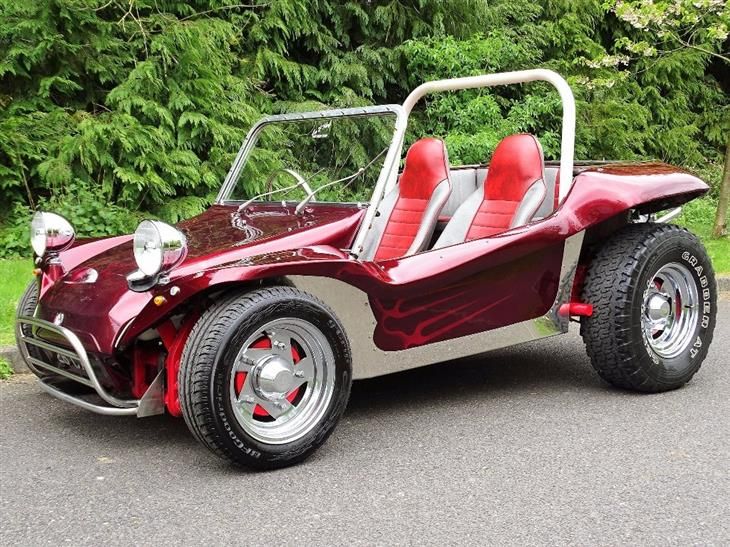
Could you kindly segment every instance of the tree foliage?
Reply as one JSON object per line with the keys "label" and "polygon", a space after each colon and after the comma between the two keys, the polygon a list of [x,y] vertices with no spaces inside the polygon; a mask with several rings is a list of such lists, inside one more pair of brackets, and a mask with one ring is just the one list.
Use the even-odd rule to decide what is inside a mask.
{"label": "tree foliage", "polygon": [[[688,51],[707,56],[724,71],[726,88],[730,71],[730,48],[725,48],[730,34],[730,3],[722,0],[664,0],[657,2],[653,0],[612,0],[608,5],[621,20],[630,24],[637,32],[633,35],[622,37],[617,41],[616,46],[641,57],[663,59],[672,56],[685,58]],[[720,122],[707,124],[710,140],[725,143],[725,156],[722,182],[715,186],[718,201],[713,230],[714,237],[726,236],[728,205],[730,198],[730,114],[726,105],[718,111],[707,113]]]}
{"label": "tree foliage", "polygon": [[730,30],[730,4],[722,0],[662,0],[658,2],[651,0],[611,0],[608,6],[621,20],[628,23],[641,33],[637,36],[627,36],[618,41],[616,45],[624,48],[632,53],[650,57],[668,54],[685,48],[695,50],[730,64],[730,57],[722,50],[723,44],[727,41]]}
{"label": "tree foliage", "polygon": [[[141,216],[154,215],[174,222],[202,211],[212,201],[249,126],[262,115],[316,108],[402,101],[410,89],[426,79],[546,66],[567,75],[578,98],[577,156],[594,159],[655,157],[692,168],[719,163],[728,127],[728,76],[717,65],[727,43],[724,11],[715,10],[706,33],[687,34],[685,26],[674,29],[681,40],[693,40],[694,48],[672,48],[673,36],[647,32],[632,19],[625,2],[550,0],[248,0],[241,4],[231,0],[0,0],[0,210],[0,255],[17,252],[26,244],[19,234],[31,209],[49,205],[66,213],[84,234],[102,235],[131,229]],[[499,138],[516,131],[537,132],[549,157],[558,157],[560,114],[558,97],[545,85],[536,85],[429,97],[411,124],[410,137],[426,134],[447,135],[450,157],[456,162],[485,162]]]}

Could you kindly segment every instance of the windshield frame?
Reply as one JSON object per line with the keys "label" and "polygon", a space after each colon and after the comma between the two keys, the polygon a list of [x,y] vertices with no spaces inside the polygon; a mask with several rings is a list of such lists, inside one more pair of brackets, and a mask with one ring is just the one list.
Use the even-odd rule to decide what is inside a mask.
{"label": "windshield frame", "polygon": [[281,122],[294,122],[310,120],[324,120],[348,117],[352,118],[380,116],[389,114],[395,117],[392,136],[386,156],[375,186],[372,196],[378,196],[381,189],[385,187],[390,177],[388,176],[393,169],[397,169],[400,158],[400,145],[403,141],[407,121],[407,117],[401,105],[394,104],[359,107],[273,115],[262,118],[249,130],[225,179],[216,199],[216,204],[225,204],[234,190],[246,163],[258,140],[260,133],[269,125]]}

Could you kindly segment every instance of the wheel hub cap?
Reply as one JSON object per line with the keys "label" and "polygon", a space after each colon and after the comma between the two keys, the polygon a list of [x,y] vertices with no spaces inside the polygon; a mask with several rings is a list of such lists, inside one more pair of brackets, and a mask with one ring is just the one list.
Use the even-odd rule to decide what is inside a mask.
{"label": "wheel hub cap", "polygon": [[665,320],[669,317],[671,310],[671,305],[667,296],[659,294],[655,294],[650,297],[647,305],[649,317],[654,321]]}
{"label": "wheel hub cap", "polygon": [[643,296],[642,315],[642,325],[645,344],[647,348],[659,357],[669,360],[678,356],[692,343],[699,318],[699,290],[697,282],[690,271],[685,265],[673,262],[662,266],[649,280]]}
{"label": "wheel hub cap", "polygon": [[263,396],[271,400],[282,399],[295,387],[294,382],[295,377],[293,368],[291,363],[279,357],[272,357],[257,367],[254,379],[255,384],[254,388]]}
{"label": "wheel hub cap", "polygon": [[253,333],[242,343],[231,369],[229,383],[230,403],[236,419],[245,432],[260,442],[271,444],[284,444],[299,439],[316,427],[328,409],[335,387],[335,357],[326,337],[320,329],[309,321],[299,318],[283,317],[269,322]]}

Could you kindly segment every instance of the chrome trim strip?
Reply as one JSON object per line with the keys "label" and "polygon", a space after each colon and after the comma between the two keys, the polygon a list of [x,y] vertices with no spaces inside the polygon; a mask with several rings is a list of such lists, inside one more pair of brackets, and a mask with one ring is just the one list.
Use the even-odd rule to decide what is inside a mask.
{"label": "chrome trim strip", "polygon": [[70,395],[58,389],[46,382],[40,380],[41,387],[49,394],[61,400],[75,405],[98,414],[116,416],[134,415],[138,412],[136,408],[127,408],[107,407],[93,404],[78,397]]}
{"label": "chrome trim strip", "polygon": [[656,223],[667,223],[674,219],[682,213],[682,207],[676,207],[676,208],[669,211],[669,212],[655,220]]}
{"label": "chrome trim strip", "polygon": [[[38,377],[41,373],[36,366],[90,387],[105,401],[115,408],[111,409],[90,403],[79,398],[62,392],[45,381],[41,379],[42,387],[54,396],[82,407],[103,413],[120,413],[107,411],[128,410],[122,414],[136,414],[139,404],[139,400],[126,400],[115,397],[107,392],[98,380],[84,348],[77,336],[70,330],[47,321],[28,316],[19,316],[16,320],[16,334],[20,352],[25,361]],[[79,363],[88,377],[86,379],[38,359],[30,355],[28,345],[33,345],[73,359]],[[22,329],[23,325],[52,332],[63,337],[73,349],[60,348],[39,339],[26,335]],[[102,412],[98,409],[107,409]]]}
{"label": "chrome trim strip", "polygon": [[492,350],[568,332],[570,319],[558,313],[560,306],[569,300],[585,232],[580,232],[565,240],[559,287],[554,304],[544,316],[489,331],[399,351],[383,351],[374,344],[373,338],[376,322],[366,293],[342,281],[326,277],[308,276],[290,276],[289,278],[297,287],[318,297],[330,306],[342,323],[351,344],[354,380],[380,376],[448,360],[481,354]]}
{"label": "chrome trim strip", "polygon": [[78,375],[56,367],[28,355],[28,362],[47,370],[53,373],[67,378],[92,388],[94,387],[92,382],[86,378],[82,377]]}
{"label": "chrome trim strip", "polygon": [[79,359],[78,355],[74,352],[61,348],[54,346],[53,345],[38,339],[31,338],[25,337],[25,343],[34,345],[34,346],[51,351],[78,361]]}

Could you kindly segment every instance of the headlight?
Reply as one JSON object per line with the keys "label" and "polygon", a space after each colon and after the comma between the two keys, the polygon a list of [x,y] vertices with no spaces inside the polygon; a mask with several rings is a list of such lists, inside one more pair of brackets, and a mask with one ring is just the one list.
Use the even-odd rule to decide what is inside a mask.
{"label": "headlight", "polygon": [[147,276],[151,276],[163,271],[171,269],[184,258],[187,247],[186,239],[183,233],[168,224],[158,221],[145,220],[141,222],[135,232],[133,246],[134,254],[139,270]]}
{"label": "headlight", "polygon": [[44,212],[36,212],[32,218],[30,231],[31,245],[37,256],[43,256],[46,250],[59,251],[64,249],[71,245],[75,237],[74,229],[66,219],[57,214]]}

